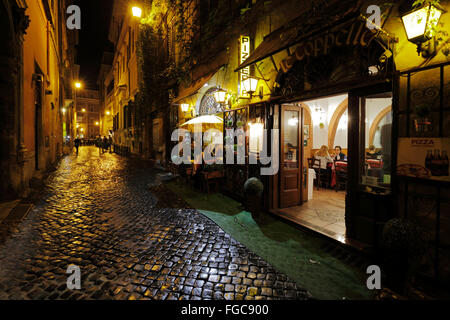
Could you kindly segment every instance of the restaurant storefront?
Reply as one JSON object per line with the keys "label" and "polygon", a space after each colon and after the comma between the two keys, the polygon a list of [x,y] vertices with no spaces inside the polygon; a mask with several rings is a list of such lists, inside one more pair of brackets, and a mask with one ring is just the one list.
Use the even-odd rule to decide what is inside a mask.
{"label": "restaurant storefront", "polygon": [[[223,110],[216,110],[223,121],[223,144],[227,144],[227,129],[245,130],[245,163],[224,164],[221,191],[244,201],[244,182],[251,177],[258,177],[264,184],[262,204],[266,211],[345,244],[376,253],[382,244],[383,229],[388,221],[396,217],[413,218],[430,232],[429,275],[436,278],[443,275],[448,265],[449,194],[449,178],[445,166],[450,124],[448,102],[450,67],[447,56],[440,51],[430,58],[409,40],[399,17],[405,9],[396,6],[379,28],[374,30],[367,27],[366,6],[360,3],[357,8],[353,1],[331,1],[322,10],[313,14],[309,10],[265,36],[256,45],[252,44],[254,36],[240,36],[236,59],[228,59],[226,68],[237,65],[235,76],[227,71],[214,81],[216,90],[224,90],[238,97],[237,101],[220,104]],[[259,159],[263,146],[267,142],[268,155],[279,157],[279,170],[273,175],[261,175],[261,168],[272,164],[262,165]],[[194,104],[197,112],[204,97],[213,95],[205,89]],[[322,157],[324,146],[333,160],[324,162],[316,162]],[[250,78],[255,80],[254,87],[243,81]],[[270,143],[276,137],[279,144],[276,148]],[[263,129],[267,129],[267,138],[263,138]],[[252,50],[245,48],[247,42]]]}
{"label": "restaurant storefront", "polygon": [[[283,50],[288,50],[288,56],[281,60],[270,101],[260,105],[265,116],[265,129],[279,129],[279,151],[280,167],[276,176],[262,177],[266,186],[265,208],[278,215],[345,243],[351,239],[375,245],[380,235],[380,222],[384,222],[393,216],[390,186],[392,161],[392,97],[393,61],[388,52],[392,52],[392,39],[388,33],[375,34],[365,26],[366,22],[356,10],[350,10],[344,15],[328,18],[328,26],[302,34],[302,17],[269,35],[237,70],[254,65],[263,59],[269,58]],[[323,145],[328,149],[332,156],[336,145],[346,157],[337,162],[330,161],[327,165],[313,162],[316,154]],[[370,145],[376,145],[376,151],[384,156],[365,159]],[[385,213],[382,217],[376,216],[373,210]]]}

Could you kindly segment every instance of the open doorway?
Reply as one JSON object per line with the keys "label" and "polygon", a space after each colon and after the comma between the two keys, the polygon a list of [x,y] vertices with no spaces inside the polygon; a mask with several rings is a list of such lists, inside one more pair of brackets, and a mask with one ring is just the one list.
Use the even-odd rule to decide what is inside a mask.
{"label": "open doorway", "polygon": [[[299,138],[300,151],[298,151],[301,161],[302,174],[300,179],[299,200],[294,204],[284,201],[281,195],[280,213],[290,220],[322,233],[340,240],[345,237],[345,201],[347,178],[347,161],[348,149],[347,142],[348,120],[347,112],[348,106],[348,94],[341,95],[287,104],[282,105],[282,143],[281,148],[284,152],[287,148],[292,149],[293,142],[287,140],[286,135],[292,140],[298,136],[292,134],[295,122],[289,116],[293,111],[292,107],[298,107],[301,116]],[[280,186],[282,190],[287,177],[292,176],[286,173],[292,170],[292,159],[289,158],[289,154],[282,154],[281,158],[283,161]]]}
{"label": "open doorway", "polygon": [[[346,203],[348,196],[350,171],[358,170],[362,185],[369,185],[371,189],[390,185],[390,137],[392,118],[392,94],[388,92],[375,95],[363,95],[353,107],[352,116],[354,120],[349,121],[349,94],[343,94],[311,100],[300,101],[281,105],[280,185],[280,200],[278,214],[289,220],[342,242],[346,242]],[[357,127],[357,137],[351,137],[349,132],[354,132]],[[363,107],[359,106],[360,99],[363,103]]]}

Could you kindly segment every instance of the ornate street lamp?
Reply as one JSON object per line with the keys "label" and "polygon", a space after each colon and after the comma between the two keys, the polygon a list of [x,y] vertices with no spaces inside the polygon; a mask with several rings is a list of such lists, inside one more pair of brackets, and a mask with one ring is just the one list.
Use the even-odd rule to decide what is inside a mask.
{"label": "ornate street lamp", "polygon": [[[407,13],[402,16],[402,21],[409,41],[417,45],[417,50],[419,55],[421,54],[425,57],[433,55],[436,53],[435,42],[434,35],[435,37],[435,31],[441,16],[444,11],[444,9],[439,6],[427,2],[426,4]],[[426,42],[431,40],[429,47],[424,50],[423,46]]]}

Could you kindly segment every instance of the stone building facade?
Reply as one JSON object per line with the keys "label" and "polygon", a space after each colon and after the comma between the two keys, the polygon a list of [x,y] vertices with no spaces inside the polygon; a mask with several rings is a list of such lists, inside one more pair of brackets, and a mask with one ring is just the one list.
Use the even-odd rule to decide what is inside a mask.
{"label": "stone building facade", "polygon": [[95,138],[101,134],[100,129],[100,98],[98,90],[84,89],[77,91],[76,98],[76,122],[77,136],[81,138]]}
{"label": "stone building facade", "polygon": [[0,90],[1,134],[0,186],[1,198],[25,196],[29,188],[29,183],[33,176],[38,177],[63,154],[63,131],[70,137],[73,130],[72,126],[73,122],[71,82],[74,71],[74,45],[77,40],[76,31],[67,31],[65,23],[65,10],[70,1],[40,1],[5,0],[0,3],[0,10],[2,29],[0,44],[1,86]]}

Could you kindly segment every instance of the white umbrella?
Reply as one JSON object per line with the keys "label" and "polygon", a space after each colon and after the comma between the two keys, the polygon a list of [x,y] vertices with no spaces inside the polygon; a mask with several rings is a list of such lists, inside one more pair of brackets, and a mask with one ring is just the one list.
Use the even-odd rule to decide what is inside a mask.
{"label": "white umbrella", "polygon": [[205,115],[203,116],[197,117],[190,120],[182,124],[180,127],[185,126],[193,125],[198,124],[223,124],[223,119],[215,115]]}

